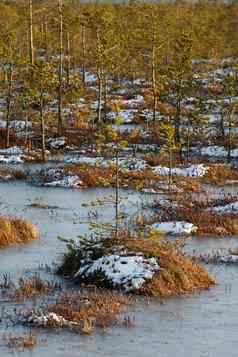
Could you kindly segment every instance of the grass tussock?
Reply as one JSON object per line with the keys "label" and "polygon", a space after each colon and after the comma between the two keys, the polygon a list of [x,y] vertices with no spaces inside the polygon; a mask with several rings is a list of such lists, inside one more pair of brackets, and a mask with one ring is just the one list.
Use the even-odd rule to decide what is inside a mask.
{"label": "grass tussock", "polygon": [[192,223],[199,228],[196,233],[198,235],[234,235],[238,233],[238,219],[236,215],[232,214],[227,214],[223,215],[209,211],[205,211],[199,210],[193,207],[182,207],[177,210],[177,215],[178,219],[187,221]]}
{"label": "grass tussock", "polygon": [[19,218],[13,218],[4,216],[0,216],[0,247],[5,247],[10,245],[26,243],[31,241],[37,238],[38,234],[36,227],[32,224],[23,219]]}
{"label": "grass tussock", "polygon": [[19,284],[18,285],[11,294],[11,297],[13,300],[22,301],[22,300],[36,298],[43,295],[47,295],[52,293],[60,289],[59,285],[55,283],[47,281],[45,281],[38,276],[33,276],[28,278],[24,279],[23,278],[19,280]]}
{"label": "grass tussock", "polygon": [[131,239],[126,242],[126,246],[132,249],[130,250],[143,252],[145,256],[153,256],[157,258],[161,269],[155,274],[151,281],[147,281],[143,286],[140,292],[146,295],[154,296],[167,297],[173,295],[178,295],[192,293],[198,290],[206,289],[215,284],[215,280],[209,276],[205,269],[197,264],[179,249],[177,249],[175,244],[164,241],[158,243],[152,240],[145,240]]}
{"label": "grass tussock", "polygon": [[4,342],[5,342],[7,347],[17,352],[24,352],[25,349],[30,349],[34,348],[37,344],[37,338],[31,332],[27,333],[26,333],[22,335],[12,335],[14,334],[5,335],[3,338]]}
{"label": "grass tussock", "polygon": [[[86,256],[89,256],[89,252],[93,255],[93,259],[96,260],[102,257],[123,249],[129,256],[134,255],[142,254],[144,258],[155,258],[159,267],[151,279],[146,279],[140,287],[133,290],[134,293],[149,296],[167,297],[173,295],[178,295],[192,293],[197,290],[207,289],[215,283],[214,279],[210,277],[208,273],[192,259],[183,252],[178,242],[169,242],[163,239],[159,240],[152,237],[147,238],[135,237],[131,236],[125,231],[120,231],[118,239],[112,238],[103,238],[100,243],[95,245],[92,252],[92,245],[89,245],[88,248],[74,249],[73,246],[68,245],[69,250],[64,256],[62,263],[58,271],[59,274],[75,279],[75,274],[79,269]],[[92,284],[106,288],[110,287],[107,280],[100,279],[97,273],[95,277],[91,276],[87,282],[82,276],[82,281],[86,286]],[[78,275],[75,281],[80,282]]]}
{"label": "grass tussock", "polygon": [[129,297],[121,294],[103,290],[95,290],[92,292],[66,292],[62,293],[56,304],[53,305],[48,308],[48,312],[52,312],[62,317],[67,320],[78,324],[77,327],[82,333],[89,334],[96,328],[99,328],[104,330],[109,327],[118,324],[122,324],[124,320],[121,316],[127,305],[131,303]]}
{"label": "grass tussock", "polygon": [[211,165],[209,170],[202,180],[207,183],[211,184],[215,184],[219,186],[223,186],[228,183],[234,181],[238,181],[238,170],[228,166],[224,165],[213,165],[212,167]]}

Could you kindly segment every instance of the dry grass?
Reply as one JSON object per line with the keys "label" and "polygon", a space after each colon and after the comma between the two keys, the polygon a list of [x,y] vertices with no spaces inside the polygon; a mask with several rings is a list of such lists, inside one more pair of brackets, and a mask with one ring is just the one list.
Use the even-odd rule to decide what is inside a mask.
{"label": "dry grass", "polygon": [[223,215],[209,211],[204,211],[196,209],[196,207],[182,207],[177,210],[177,216],[178,220],[183,220],[188,221],[192,223],[199,228],[196,233],[198,235],[234,235],[238,234],[238,220],[237,215],[231,214],[227,214]]}
{"label": "dry grass", "polygon": [[2,167],[0,169],[0,179],[4,179],[3,180],[10,178],[9,177],[13,179],[22,179],[26,178],[26,175],[23,171],[19,170],[13,169]]}
{"label": "dry grass", "polygon": [[[117,239],[113,236],[106,238],[102,238],[99,248],[96,247],[94,254],[96,259],[115,251],[124,247],[128,254],[142,253],[147,258],[154,257],[157,261],[160,268],[154,275],[152,279],[145,281],[141,287],[133,292],[143,295],[165,297],[172,295],[178,295],[195,292],[196,290],[207,289],[215,283],[215,282],[202,267],[196,264],[190,257],[183,253],[178,242],[169,242],[163,239],[159,240],[152,237],[147,238],[136,236],[131,236],[127,230],[120,230]],[[74,274],[80,267],[81,261],[88,255],[87,251],[77,250],[73,253],[72,247],[65,256],[59,271],[60,275],[65,273],[68,277],[71,276],[74,280]],[[86,285],[92,283],[101,287],[108,287],[108,282],[100,279],[96,275],[88,281],[82,280]],[[87,248],[91,251],[92,247]]]}
{"label": "dry grass", "polygon": [[33,276],[28,278],[24,279],[23,278],[19,280],[19,285],[11,294],[11,298],[15,300],[20,301],[27,299],[36,298],[42,295],[45,295],[50,294],[61,288],[58,284],[51,282],[42,280],[39,276]]}
{"label": "dry grass", "polygon": [[143,252],[145,256],[153,256],[157,258],[161,268],[154,276],[151,281],[147,281],[142,287],[140,292],[146,295],[165,297],[190,293],[203,289],[207,289],[215,283],[214,279],[210,277],[204,268],[195,263],[191,258],[182,253],[180,249],[177,249],[175,244],[164,241],[158,243],[150,239],[144,240],[134,239],[126,240],[126,246],[132,249],[130,250]]}
{"label": "dry grass", "polygon": [[32,224],[23,219],[19,218],[13,218],[4,216],[0,216],[0,247],[5,247],[10,245],[17,244],[26,243],[33,240],[37,238],[38,234],[36,227]]}
{"label": "dry grass", "polygon": [[56,304],[49,307],[47,312],[53,312],[69,321],[71,321],[79,324],[78,326],[81,332],[87,334],[91,333],[96,327],[103,329],[105,329],[111,326],[122,322],[120,315],[128,304],[130,304],[130,298],[121,294],[103,290],[94,290],[96,291],[83,293],[79,292],[63,292]]}
{"label": "dry grass", "polygon": [[8,347],[13,350],[15,350],[19,352],[23,352],[26,349],[30,349],[34,348],[37,344],[37,339],[30,331],[28,334],[18,335],[11,335],[13,334],[5,335],[3,338],[7,346]]}
{"label": "dry grass", "polygon": [[206,175],[202,178],[202,181],[211,184],[215,184],[219,186],[224,186],[227,182],[232,181],[238,181],[238,170],[224,165],[212,165]]}

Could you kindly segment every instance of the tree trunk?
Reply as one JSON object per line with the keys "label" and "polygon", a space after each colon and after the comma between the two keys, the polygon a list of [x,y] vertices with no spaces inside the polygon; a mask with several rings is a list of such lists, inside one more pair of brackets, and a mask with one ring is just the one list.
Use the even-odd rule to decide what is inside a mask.
{"label": "tree trunk", "polygon": [[108,81],[106,76],[105,75],[104,84],[104,121],[106,124],[107,120],[107,111],[108,95]]}
{"label": "tree trunk", "polygon": [[231,115],[229,112],[229,120],[228,135],[228,145],[227,158],[228,164],[231,160],[231,154],[232,138],[232,124]]}
{"label": "tree trunk", "polygon": [[43,92],[41,92],[40,103],[40,115],[41,133],[41,145],[42,161],[44,161],[46,160],[45,147],[45,127],[44,118],[43,101]]}
{"label": "tree trunk", "polygon": [[118,239],[119,221],[119,160],[118,149],[116,152],[116,184],[115,201],[115,233],[116,239]]}
{"label": "tree trunk", "polygon": [[187,150],[186,154],[187,158],[187,163],[189,162],[190,158],[190,121],[188,121],[187,134]]}
{"label": "tree trunk", "polygon": [[84,85],[86,81],[86,49],[85,32],[85,27],[86,26],[82,25],[82,51],[83,49],[82,57],[83,55],[82,62],[82,71],[83,79],[82,77],[83,83]]}
{"label": "tree trunk", "polygon": [[34,45],[33,28],[33,13],[32,0],[29,0],[28,4],[29,18],[29,56],[30,64],[33,65],[34,65]]}
{"label": "tree trunk", "polygon": [[[98,79],[98,100],[97,117],[97,123],[101,123],[102,102],[102,91],[103,83],[101,73],[100,74],[99,72]],[[98,71],[100,72],[100,70]]]}
{"label": "tree trunk", "polygon": [[156,81],[156,54],[155,37],[155,33],[153,36],[152,59],[152,83],[153,101],[153,119],[154,123],[156,119],[157,105],[157,98]]}
{"label": "tree trunk", "polygon": [[169,153],[169,192],[171,192],[172,178],[172,151],[170,148]]}
{"label": "tree trunk", "polygon": [[13,76],[13,68],[12,64],[9,65],[8,76],[8,87],[7,102],[6,121],[6,139],[5,146],[8,147],[9,147],[10,141],[10,116],[11,112],[12,96],[12,88],[13,80],[12,82]]}
{"label": "tree trunk", "polygon": [[70,51],[71,53],[70,44],[70,35],[68,31],[67,33],[67,86],[71,85],[70,84],[70,74],[71,64],[71,60]]}
{"label": "tree trunk", "polygon": [[58,74],[59,79],[58,88],[58,134],[61,135],[63,130],[63,126],[62,109],[62,97],[63,67],[63,19],[62,4],[62,0],[58,0],[58,7],[60,24],[59,33],[59,61],[60,59]]}

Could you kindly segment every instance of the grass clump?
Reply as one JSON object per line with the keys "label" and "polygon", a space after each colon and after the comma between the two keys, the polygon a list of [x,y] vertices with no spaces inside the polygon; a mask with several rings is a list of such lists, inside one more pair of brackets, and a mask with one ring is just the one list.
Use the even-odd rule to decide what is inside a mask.
{"label": "grass clump", "polygon": [[114,325],[121,324],[125,320],[121,318],[123,310],[125,313],[125,307],[130,303],[130,299],[124,295],[117,293],[97,289],[91,292],[63,292],[56,303],[48,308],[48,313],[54,313],[58,316],[63,317],[66,321],[70,321],[72,326],[74,326],[76,330],[89,335],[96,327],[104,330],[109,327]]}
{"label": "grass clump", "polygon": [[31,241],[37,238],[38,234],[37,228],[32,224],[21,218],[15,218],[4,216],[0,216],[0,248],[5,247],[10,245],[26,243]]}
{"label": "grass clump", "polygon": [[238,181],[238,170],[234,168],[230,167],[226,165],[222,165],[216,164],[217,165],[212,165],[207,173],[202,180],[204,182],[211,184],[215,184],[218,186],[223,186],[228,183],[234,181]]}
{"label": "grass clump", "polygon": [[18,285],[11,294],[11,298],[18,301],[23,301],[21,300],[36,298],[42,295],[47,295],[61,289],[59,285],[60,284],[52,283],[54,282],[45,281],[38,276],[36,275],[25,279],[21,278]]}
{"label": "grass clump", "polygon": [[24,350],[34,348],[37,344],[37,338],[31,332],[20,335],[12,335],[14,334],[5,335],[3,338],[8,348],[9,348],[14,351],[20,352],[24,352]]}
{"label": "grass clump", "polygon": [[[198,265],[188,256],[184,254],[178,242],[169,242],[163,239],[157,240],[150,238],[143,238],[135,236],[131,236],[126,232],[121,233],[116,241],[115,237],[107,237],[93,242],[88,241],[87,245],[76,246],[75,243],[68,244],[68,251],[65,255],[61,265],[57,273],[63,274],[80,283],[84,283],[86,286],[92,284],[106,288],[116,288],[127,291],[131,278],[131,284],[132,288],[129,291],[138,294],[153,296],[165,297],[173,295],[179,295],[193,292],[197,290],[208,289],[215,282],[202,267]],[[113,277],[113,273],[117,274],[121,272],[118,269],[118,257],[122,257],[122,264],[126,264],[126,257],[138,257],[143,257],[143,262],[147,267],[150,263],[152,258],[156,263],[158,268],[153,270],[153,273],[148,276],[148,270],[144,276],[140,274],[140,283],[133,285],[133,281],[138,277],[138,272],[130,277],[123,276],[121,283],[116,285],[112,283]],[[105,257],[112,257],[116,257],[110,277],[105,273],[105,268],[92,271],[92,267]],[[78,271],[84,271],[85,264],[91,274],[78,274]],[[108,264],[106,259],[103,264]],[[125,278],[128,278],[126,285]]]}

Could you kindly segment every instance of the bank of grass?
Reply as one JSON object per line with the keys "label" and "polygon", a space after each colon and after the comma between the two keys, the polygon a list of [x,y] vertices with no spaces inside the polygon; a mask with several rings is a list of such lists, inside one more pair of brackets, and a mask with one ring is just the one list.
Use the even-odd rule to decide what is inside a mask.
{"label": "bank of grass", "polygon": [[29,242],[37,238],[38,234],[37,228],[32,224],[25,220],[21,218],[10,217],[6,216],[0,216],[0,248],[16,244],[20,244]]}
{"label": "bank of grass", "polygon": [[106,288],[110,287],[110,282],[99,277],[98,272],[91,275],[89,281],[83,277],[78,277],[78,272],[89,253],[93,255],[95,260],[119,251],[123,248],[123,251],[130,256],[137,254],[142,255],[145,259],[154,258],[160,268],[154,274],[152,279],[146,279],[140,287],[132,291],[132,293],[149,296],[155,296],[163,298],[170,296],[192,293],[198,290],[206,289],[215,284],[214,279],[200,266],[194,262],[194,260],[184,253],[180,247],[178,242],[169,242],[163,239],[157,240],[150,238],[144,238],[131,236],[126,232],[121,232],[117,240],[111,237],[102,239],[99,244],[95,246],[95,250],[92,254],[92,246],[89,246],[88,249],[73,248],[73,245],[68,245],[69,250],[64,256],[62,263],[58,269],[58,273],[73,279],[80,283],[84,283],[86,286],[92,284]]}

